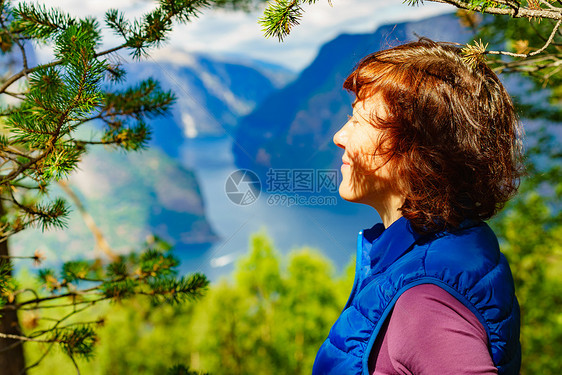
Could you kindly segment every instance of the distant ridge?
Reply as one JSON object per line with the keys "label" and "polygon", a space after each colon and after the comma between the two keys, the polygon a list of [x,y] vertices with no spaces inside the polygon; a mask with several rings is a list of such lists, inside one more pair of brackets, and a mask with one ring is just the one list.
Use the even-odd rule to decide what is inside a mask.
{"label": "distant ridge", "polygon": [[173,107],[171,117],[151,119],[152,139],[150,145],[158,147],[171,157],[178,158],[185,140],[191,138],[224,137],[233,132],[239,118],[250,112],[270,94],[294,78],[294,74],[285,68],[248,59],[229,60],[225,58],[218,59],[200,54],[192,54],[180,51],[172,54],[168,60],[156,60],[137,62],[125,65],[128,82],[137,82],[148,77],[152,77],[159,81],[164,89],[173,91],[177,97],[177,101]]}

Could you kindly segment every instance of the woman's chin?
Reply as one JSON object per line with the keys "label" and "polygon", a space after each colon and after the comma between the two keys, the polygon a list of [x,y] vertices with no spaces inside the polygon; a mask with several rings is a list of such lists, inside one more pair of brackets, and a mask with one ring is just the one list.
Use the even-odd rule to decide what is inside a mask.
{"label": "woman's chin", "polygon": [[354,191],[344,186],[340,185],[339,190],[339,194],[341,198],[347,201],[355,203],[359,203],[360,199]]}

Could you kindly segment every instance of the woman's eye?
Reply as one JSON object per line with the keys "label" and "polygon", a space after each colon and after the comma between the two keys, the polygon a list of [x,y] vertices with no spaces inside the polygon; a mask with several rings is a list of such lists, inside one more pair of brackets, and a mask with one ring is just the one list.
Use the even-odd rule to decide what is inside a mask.
{"label": "woman's eye", "polygon": [[355,116],[351,115],[347,115],[348,121],[349,122],[354,125],[358,124],[358,122]]}

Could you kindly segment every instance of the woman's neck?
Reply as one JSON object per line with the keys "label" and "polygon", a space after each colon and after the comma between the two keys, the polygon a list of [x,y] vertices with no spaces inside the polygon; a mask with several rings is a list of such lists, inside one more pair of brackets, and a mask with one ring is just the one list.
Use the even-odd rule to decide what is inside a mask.
{"label": "woman's neck", "polygon": [[401,217],[402,217],[402,213],[400,209],[403,206],[405,198],[401,195],[391,195],[386,199],[375,206],[376,205],[370,205],[376,209],[382,221],[385,228],[387,228],[393,223]]}

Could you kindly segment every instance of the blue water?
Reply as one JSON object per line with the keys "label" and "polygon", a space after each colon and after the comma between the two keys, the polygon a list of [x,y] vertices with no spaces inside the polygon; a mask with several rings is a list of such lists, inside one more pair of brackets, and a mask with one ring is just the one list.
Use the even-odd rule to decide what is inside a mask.
{"label": "blue water", "polygon": [[[210,246],[206,245],[176,247],[175,252],[182,262],[181,271],[186,273],[198,271],[205,273],[212,281],[231,274],[237,259],[248,251],[249,239],[251,235],[263,230],[272,238],[275,248],[283,255],[294,249],[305,246],[316,248],[334,262],[337,271],[341,271],[348,265],[355,253],[357,232],[361,229],[369,227],[380,220],[375,210],[369,207],[350,203],[342,200],[337,194],[332,195],[338,198],[334,205],[317,206],[309,205],[294,205],[290,207],[268,204],[268,195],[262,192],[253,204],[242,206],[232,203],[225,192],[225,183],[229,175],[236,170],[231,151],[232,147],[230,138],[210,139],[189,139],[181,152],[182,165],[195,171],[201,188],[206,210],[207,218],[220,238],[218,242]],[[334,145],[334,153],[338,151]]]}

